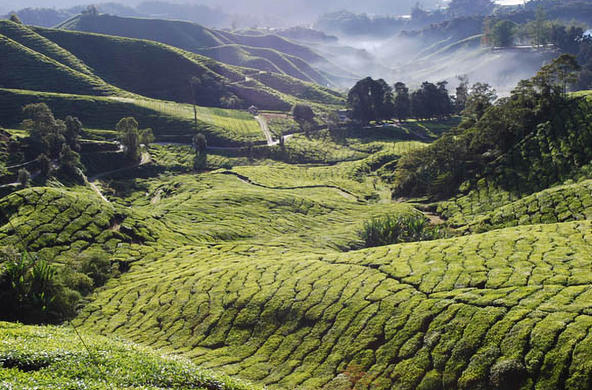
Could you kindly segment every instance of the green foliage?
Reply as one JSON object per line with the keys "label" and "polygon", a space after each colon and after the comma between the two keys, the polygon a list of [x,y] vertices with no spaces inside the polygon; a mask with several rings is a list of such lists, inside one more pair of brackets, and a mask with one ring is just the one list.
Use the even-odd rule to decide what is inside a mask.
{"label": "green foliage", "polygon": [[509,20],[501,20],[496,23],[491,27],[490,34],[487,38],[491,45],[498,47],[509,47],[514,45],[514,39],[516,28],[517,27],[515,23]]}
{"label": "green foliage", "polygon": [[82,254],[79,260],[80,266],[79,266],[81,273],[92,279],[92,287],[101,287],[109,280],[112,275],[112,268],[110,259],[104,251],[95,249]]}
{"label": "green foliage", "polygon": [[403,121],[410,117],[411,113],[411,102],[409,94],[409,90],[405,84],[401,82],[397,82],[395,85],[395,91],[396,95],[394,101],[394,116],[400,120],[398,121]]}
{"label": "green foliage", "polygon": [[293,106],[291,113],[295,121],[299,123],[302,128],[308,123],[314,123],[314,119],[315,115],[311,107],[307,105],[299,104]]}
{"label": "green foliage", "polygon": [[520,198],[491,187],[480,188],[471,192],[465,196],[454,198],[439,205],[438,212],[453,224],[459,226],[466,226],[472,231],[486,231],[514,226],[537,224],[549,224],[590,219],[592,216],[591,183],[587,180],[578,183],[568,184],[551,188]]}
{"label": "green foliage", "polygon": [[28,187],[30,184],[31,179],[31,175],[28,170],[24,169],[26,168],[20,168],[17,174],[17,180],[19,184],[23,187]]}
{"label": "green foliage", "polygon": [[476,121],[482,117],[489,107],[491,107],[497,98],[496,91],[489,85],[485,83],[475,83],[470,89],[463,105],[462,115],[466,118]]}
{"label": "green foliage", "polygon": [[506,390],[520,389],[525,380],[529,377],[526,368],[522,362],[514,359],[504,360],[497,363],[491,368],[490,381],[495,389],[508,389]]}
{"label": "green foliage", "polygon": [[453,104],[448,92],[447,87],[447,83],[446,81],[435,84],[428,82],[424,82],[418,90],[414,91],[411,95],[411,107],[412,117],[420,119],[440,118],[448,117],[453,114],[454,110]]}
{"label": "green foliage", "polygon": [[149,129],[144,129],[140,130],[139,137],[141,145],[142,144],[148,146],[155,141],[155,138],[152,129],[147,128]]}
{"label": "green foliage", "polygon": [[138,129],[138,123],[135,118],[131,117],[123,118],[116,124],[116,130],[120,133],[118,137],[125,149],[125,153],[128,159],[132,161],[138,161],[140,158],[140,133]]}
{"label": "green foliage", "polygon": [[80,170],[84,168],[80,161],[80,155],[75,151],[80,149],[79,141],[82,128],[82,123],[76,118],[67,115],[65,121],[55,119],[54,114],[45,103],[28,104],[22,109],[26,118],[21,125],[30,135],[25,141],[29,158],[37,160],[41,172],[44,178],[48,178],[52,171],[52,158],[58,165],[57,173],[66,180],[81,181]]}
{"label": "green foliage", "polygon": [[30,323],[56,322],[72,316],[79,297],[74,291],[68,289],[59,282],[57,269],[43,260],[26,253],[5,252],[0,254],[0,264],[3,268],[0,277],[0,294],[3,304],[0,310],[0,317],[4,320],[15,320]]}
{"label": "green foliage", "polygon": [[348,98],[347,103],[352,112],[351,118],[363,124],[366,124],[373,120],[378,121],[392,118],[395,114],[394,99],[392,88],[382,79],[373,80],[370,76],[357,82],[355,86],[351,88],[348,94]]}
{"label": "green foliage", "polygon": [[193,165],[194,170],[199,171],[205,169],[207,166],[207,142],[206,138],[203,134],[199,133],[193,138],[193,146],[195,150],[195,155]]}
{"label": "green foliage", "polygon": [[77,334],[71,327],[27,326],[3,322],[0,326],[0,382],[4,386],[12,388],[31,388],[35,387],[57,389],[77,388],[92,389],[134,389],[151,390],[164,389],[243,390],[257,390],[258,387],[201,369],[187,359],[166,355],[153,349],[130,343],[85,333]]}
{"label": "green foliage", "polygon": [[[545,67],[531,80],[520,82],[509,98],[501,99],[486,110],[476,122],[469,121],[453,133],[444,136],[427,148],[409,155],[402,159],[395,174],[395,193],[401,195],[421,195],[442,196],[454,194],[464,181],[476,181],[481,177],[492,180],[500,187],[520,193],[535,192],[567,179],[592,158],[591,151],[588,147],[592,133],[587,118],[592,109],[587,101],[564,95],[562,81],[574,70],[572,61],[566,57],[560,57]],[[474,102],[470,102],[467,114],[476,119],[483,107],[491,101],[493,94],[486,85],[482,85],[476,90]]]}
{"label": "green foliage", "polygon": [[438,227],[430,225],[428,220],[424,217],[420,215],[414,215],[396,216],[388,215],[388,216],[373,219],[365,223],[362,231],[360,234],[362,239],[365,243],[365,247],[372,247],[388,245],[404,242],[408,242],[429,241],[446,237],[446,233]]}

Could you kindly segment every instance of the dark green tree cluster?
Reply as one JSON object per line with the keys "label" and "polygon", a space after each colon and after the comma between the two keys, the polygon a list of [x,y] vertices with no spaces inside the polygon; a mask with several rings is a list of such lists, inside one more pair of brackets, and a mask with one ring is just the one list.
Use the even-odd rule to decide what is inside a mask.
{"label": "dark green tree cluster", "polygon": [[293,118],[299,125],[301,129],[307,134],[314,128],[315,124],[314,117],[315,119],[315,113],[309,105],[301,104],[295,104],[291,110]]}
{"label": "dark green tree cluster", "polygon": [[377,121],[389,119],[393,117],[395,112],[394,103],[394,97],[392,89],[383,79],[373,80],[370,76],[357,82],[355,86],[349,91],[348,98],[348,105],[352,111],[351,115],[353,119],[362,123],[366,124],[373,120]]}
{"label": "dark green tree cluster", "polygon": [[427,119],[448,117],[454,113],[454,106],[453,101],[448,92],[447,87],[448,82],[444,81],[436,84],[428,82],[424,82],[418,90],[414,91],[411,95],[411,109],[413,117],[419,119]]}
{"label": "dark green tree cluster", "polygon": [[29,157],[37,160],[40,167],[41,174],[46,177],[50,176],[56,167],[58,174],[66,178],[79,180],[82,167],[79,154],[80,148],[80,135],[82,131],[82,124],[76,117],[67,116],[64,121],[56,119],[53,113],[45,103],[26,105],[23,109],[25,119],[20,126],[29,132],[29,136],[25,141]]}
{"label": "dark green tree cluster", "polygon": [[592,126],[589,120],[592,106],[586,99],[575,98],[565,93],[567,83],[574,79],[579,68],[573,56],[563,55],[541,69],[537,75],[531,79],[521,81],[508,98],[502,98],[491,104],[496,94],[486,84],[477,84],[473,87],[464,112],[466,118],[459,128],[445,135],[428,147],[409,153],[399,161],[394,177],[394,194],[409,196],[426,195],[441,197],[456,193],[463,182],[470,183],[485,178],[509,190],[526,193],[542,189],[568,178],[592,160]]}
{"label": "dark green tree cluster", "polygon": [[135,162],[139,161],[141,156],[141,145],[147,146],[155,140],[152,130],[151,128],[143,129],[139,129],[139,125],[137,121],[134,117],[127,117],[122,119],[116,124],[116,129],[119,133],[118,138],[124,148],[124,151],[128,159]]}
{"label": "dark green tree cluster", "polygon": [[26,252],[18,252],[11,248],[0,248],[0,310],[0,320],[19,321],[27,323],[58,323],[75,315],[77,305],[84,295],[88,295],[94,288],[102,286],[112,275],[111,263],[104,251],[91,251],[63,267],[57,267],[34,255]]}
{"label": "dark green tree cluster", "polygon": [[454,102],[447,89],[447,82],[445,81],[434,84],[426,81],[416,90],[410,93],[408,87],[403,82],[397,82],[394,86],[394,90],[383,79],[375,80],[368,77],[358,82],[348,93],[348,105],[351,110],[352,119],[363,124],[373,121],[381,121],[396,118],[402,121],[411,117],[421,119],[445,118],[455,113]]}
{"label": "dark green tree cluster", "polygon": [[195,151],[194,164],[194,170],[201,171],[207,168],[207,138],[201,133],[199,133],[193,137],[193,147]]}

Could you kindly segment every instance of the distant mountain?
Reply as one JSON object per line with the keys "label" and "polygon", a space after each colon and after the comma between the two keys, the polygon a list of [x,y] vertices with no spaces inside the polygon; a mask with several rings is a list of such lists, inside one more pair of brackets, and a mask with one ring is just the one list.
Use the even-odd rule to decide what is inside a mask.
{"label": "distant mountain", "polygon": [[338,93],[311,83],[306,83],[291,77],[244,68],[229,66],[202,56],[163,44],[149,41],[70,31],[28,27],[8,21],[0,21],[0,54],[4,60],[0,62],[0,88],[5,88],[85,95],[130,97],[135,94],[163,100],[192,103],[194,98],[190,84],[192,79],[199,84],[195,98],[198,104],[203,106],[237,108],[253,105],[272,110],[288,110],[292,104],[304,99],[311,104],[339,104],[343,102],[342,96]]}
{"label": "distant mountain", "polygon": [[[136,8],[113,2],[102,3],[96,4],[97,9],[102,13],[126,17],[153,17],[182,20],[204,24],[210,26],[218,26],[223,27],[232,25],[233,18],[218,8],[211,8],[203,5],[185,4],[173,4],[161,1],[148,1],[139,4]],[[53,27],[79,14],[85,10],[87,6],[78,5],[74,7],[61,9],[49,8],[33,8],[13,9],[10,13],[15,13],[25,24],[46,27]]]}
{"label": "distant mountain", "polygon": [[227,31],[211,29],[200,25],[188,22],[154,19],[126,18],[108,15],[78,15],[59,25],[61,29],[81,31],[157,41],[212,58],[227,64],[246,67],[288,75],[305,81],[327,86],[338,82],[342,78],[352,77],[345,71],[341,70],[311,49],[303,45],[273,34],[259,35],[242,35]]}

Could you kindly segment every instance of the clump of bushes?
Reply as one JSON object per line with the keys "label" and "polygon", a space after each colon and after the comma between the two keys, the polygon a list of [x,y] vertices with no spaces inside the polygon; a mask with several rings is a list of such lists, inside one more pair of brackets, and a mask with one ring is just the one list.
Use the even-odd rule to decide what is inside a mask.
{"label": "clump of bushes", "polygon": [[0,249],[0,311],[0,320],[17,321],[30,324],[37,323],[58,323],[74,316],[76,312],[76,308],[82,297],[91,293],[93,289],[104,284],[113,273],[111,263],[104,251],[93,251],[83,255],[62,266],[55,265],[26,252],[20,253],[12,249]]}
{"label": "clump of bushes", "polygon": [[406,242],[429,241],[448,237],[448,232],[444,229],[431,224],[423,215],[388,215],[386,216],[374,218],[366,222],[361,233],[361,237],[365,244],[365,247],[372,247],[388,245]]}
{"label": "clump of bushes", "polygon": [[528,377],[528,372],[523,363],[515,359],[501,360],[493,366],[490,373],[490,381],[495,389],[516,390],[521,388],[521,386]]}

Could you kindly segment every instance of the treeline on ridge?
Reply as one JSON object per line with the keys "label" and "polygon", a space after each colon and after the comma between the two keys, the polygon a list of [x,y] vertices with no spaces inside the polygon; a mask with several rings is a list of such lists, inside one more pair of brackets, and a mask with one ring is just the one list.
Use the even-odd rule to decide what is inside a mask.
{"label": "treeline on ridge", "polygon": [[495,91],[487,84],[477,83],[470,87],[467,76],[459,76],[459,85],[456,89],[456,95],[451,96],[447,88],[448,82],[444,81],[434,83],[426,81],[416,90],[411,92],[404,82],[398,82],[392,87],[382,79],[374,80],[370,77],[365,78],[357,82],[355,86],[349,91],[347,101],[351,119],[362,124],[367,124],[372,121],[381,121],[396,118],[400,121],[404,121],[410,118],[427,120],[436,118],[441,119],[455,114],[459,114],[465,109],[473,91],[480,93],[490,93],[491,99],[495,99]]}
{"label": "treeline on ridge", "polygon": [[446,134],[429,146],[409,153],[398,162],[393,178],[394,194],[398,196],[429,196],[438,198],[452,195],[460,189],[467,189],[484,180],[511,191],[523,194],[541,190],[564,180],[575,178],[583,172],[592,157],[592,105],[587,98],[567,94],[567,86],[575,81],[580,68],[574,56],[563,55],[544,67],[531,79],[521,81],[512,92],[511,96],[493,102],[487,93],[472,98],[474,111],[463,111],[464,119],[458,128]]}

